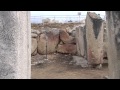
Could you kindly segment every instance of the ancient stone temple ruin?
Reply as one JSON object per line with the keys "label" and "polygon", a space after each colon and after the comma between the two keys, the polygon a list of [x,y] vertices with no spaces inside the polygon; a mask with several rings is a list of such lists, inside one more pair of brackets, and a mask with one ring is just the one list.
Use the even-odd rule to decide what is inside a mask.
{"label": "ancient stone temple ruin", "polygon": [[[85,21],[85,23],[73,24],[57,24],[51,23],[53,24],[46,23],[48,24],[43,24],[38,28],[31,28],[30,16],[30,12],[26,11],[0,11],[0,47],[1,52],[0,55],[0,79],[30,79],[31,77],[31,56],[42,55],[57,54],[55,53],[69,54],[73,56],[73,60],[77,62],[77,64],[81,65],[81,67],[87,67],[97,65],[101,67],[101,66],[104,62],[104,58],[108,58],[109,74],[109,78],[112,79],[119,79],[120,77],[120,62],[119,49],[120,49],[119,45],[120,21],[120,12],[118,11],[106,11],[106,21],[103,20],[100,16],[95,13],[91,12],[88,12]],[[58,27],[55,26],[58,25]]]}

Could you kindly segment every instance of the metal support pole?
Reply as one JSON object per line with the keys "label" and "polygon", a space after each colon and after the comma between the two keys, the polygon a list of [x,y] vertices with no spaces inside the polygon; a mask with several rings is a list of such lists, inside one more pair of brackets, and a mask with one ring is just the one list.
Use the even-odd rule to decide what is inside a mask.
{"label": "metal support pole", "polygon": [[48,40],[47,35],[47,31],[46,33],[46,60],[48,60],[47,57],[47,38]]}
{"label": "metal support pole", "polygon": [[80,18],[81,12],[78,12],[79,20],[80,23]]}

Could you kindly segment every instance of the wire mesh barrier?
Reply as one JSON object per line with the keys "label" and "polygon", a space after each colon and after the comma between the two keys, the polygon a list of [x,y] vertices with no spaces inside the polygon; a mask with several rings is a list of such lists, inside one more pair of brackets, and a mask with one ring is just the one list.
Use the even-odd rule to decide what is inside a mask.
{"label": "wire mesh barrier", "polygon": [[[43,16],[31,16],[31,23],[42,23],[42,20],[48,18],[51,20],[56,20],[60,22],[58,23],[62,23],[73,22],[79,22],[87,17],[85,16],[87,15],[79,15],[81,16],[75,15],[45,15]],[[105,19],[105,15],[100,15],[102,19],[106,20]]]}

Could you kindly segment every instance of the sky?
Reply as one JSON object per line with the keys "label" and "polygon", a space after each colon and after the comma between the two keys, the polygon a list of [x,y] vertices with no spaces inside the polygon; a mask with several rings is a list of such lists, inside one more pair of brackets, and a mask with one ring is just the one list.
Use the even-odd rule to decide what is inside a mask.
{"label": "sky", "polygon": [[[77,15],[79,13],[77,12],[81,12],[81,15],[86,15],[87,13],[87,11],[35,11],[31,11],[31,16],[35,16],[46,15]],[[98,14],[105,15],[105,11],[91,11],[89,12],[94,12]]]}
{"label": "sky", "polygon": [[[87,13],[87,11],[31,11],[31,22],[36,22],[37,23],[42,22],[42,19],[45,18],[49,17],[50,19],[54,19],[55,16],[55,19],[61,21],[61,22],[64,21],[69,21],[70,19],[74,21],[77,21],[78,19],[78,12],[81,12],[81,18],[84,19]],[[99,14],[102,16],[100,17],[105,16],[105,11],[89,11],[92,12],[96,12],[94,13]],[[69,15],[76,15],[77,17],[74,16],[74,18],[70,16],[66,16]],[[67,18],[64,18],[65,16]],[[53,16],[48,16],[51,15]],[[63,18],[61,18],[62,16]],[[60,16],[57,16],[58,15]]]}

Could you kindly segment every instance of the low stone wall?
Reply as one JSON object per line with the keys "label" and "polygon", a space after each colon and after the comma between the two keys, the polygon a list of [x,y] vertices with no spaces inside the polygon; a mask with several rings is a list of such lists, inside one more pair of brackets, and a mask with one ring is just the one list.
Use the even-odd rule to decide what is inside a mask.
{"label": "low stone wall", "polygon": [[36,55],[38,53],[44,55],[46,54],[46,47],[47,49],[47,54],[60,53],[70,54],[74,54],[74,56],[77,52],[76,46],[75,31],[76,30],[71,30],[71,32],[66,29],[49,28],[43,28],[42,30],[38,30],[32,29],[31,36],[32,40],[31,44],[32,46],[31,51],[32,49],[31,55]]}

